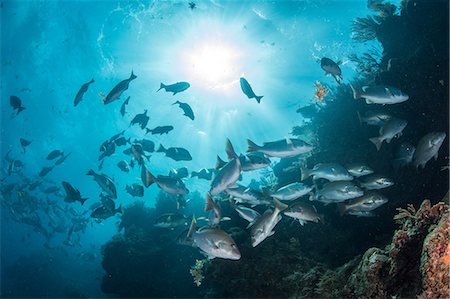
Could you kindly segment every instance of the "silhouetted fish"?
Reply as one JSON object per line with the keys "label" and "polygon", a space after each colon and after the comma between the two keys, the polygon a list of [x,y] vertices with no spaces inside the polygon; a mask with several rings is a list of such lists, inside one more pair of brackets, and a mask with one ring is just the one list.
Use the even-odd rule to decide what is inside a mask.
{"label": "silhouetted fish", "polygon": [[147,111],[149,110],[145,110],[144,113],[138,114],[131,120],[130,125],[131,126],[137,124],[139,124],[141,128],[141,129],[145,129],[145,128],[147,125],[149,120],[149,116],[147,116]]}
{"label": "silhouetted fish", "polygon": [[166,92],[173,92],[173,96],[174,95],[178,93],[184,91],[190,87],[190,84],[187,82],[178,82],[170,85],[166,85],[162,83],[161,82],[160,87],[157,91],[162,90],[160,89],[165,89]]}
{"label": "silhouetted fish", "polygon": [[118,83],[108,94],[103,100],[103,102],[105,105],[110,103],[118,99],[125,90],[127,90],[131,81],[137,78],[132,71],[132,72],[129,78]]}
{"label": "silhouetted fish", "polygon": [[245,78],[241,77],[240,80],[240,85],[241,89],[243,92],[249,99],[254,98],[259,104],[263,96],[256,96],[249,83]]}
{"label": "silhouetted fish", "polygon": [[128,105],[130,99],[130,95],[122,104],[120,110],[121,115],[124,116],[126,111],[125,112],[126,106],[127,105]]}
{"label": "silhouetted fish", "polygon": [[29,141],[23,138],[20,138],[20,143],[24,153],[26,152],[26,147],[30,145],[31,143],[31,141]]}
{"label": "silhouetted fish", "polygon": [[46,159],[49,160],[53,160],[59,157],[60,156],[65,155],[59,150],[55,150],[51,151],[47,156]]}
{"label": "silhouetted fish", "polygon": [[16,96],[10,96],[10,106],[15,110],[17,110],[16,116],[17,115],[21,112],[26,109],[26,108],[22,106],[22,102],[20,98]]}
{"label": "silhouetted fish", "polygon": [[87,90],[88,90],[89,85],[95,82],[93,78],[88,82],[83,84],[80,88],[76,95],[74,102],[74,106],[76,107],[79,104]]}
{"label": "silhouetted fish", "polygon": [[192,120],[194,120],[195,117],[192,109],[187,103],[179,102],[181,101],[176,101],[176,102],[171,105],[173,105],[178,104],[180,108],[184,111],[184,115],[191,119]]}
{"label": "silhouetted fish", "polygon": [[327,74],[331,74],[334,78],[338,84],[340,84],[342,80],[342,73],[340,68],[338,64],[329,58],[323,57],[321,60],[321,67],[325,72]]}
{"label": "silhouetted fish", "polygon": [[167,134],[172,130],[175,128],[172,126],[158,126],[153,129],[150,129],[146,128],[146,134],[150,133],[151,131],[152,135],[158,134],[162,135],[163,134]]}
{"label": "silhouetted fish", "polygon": [[155,152],[164,152],[166,156],[176,161],[188,161],[192,160],[192,156],[190,154],[186,149],[178,147],[172,147],[167,149],[162,145],[160,145],[159,149]]}

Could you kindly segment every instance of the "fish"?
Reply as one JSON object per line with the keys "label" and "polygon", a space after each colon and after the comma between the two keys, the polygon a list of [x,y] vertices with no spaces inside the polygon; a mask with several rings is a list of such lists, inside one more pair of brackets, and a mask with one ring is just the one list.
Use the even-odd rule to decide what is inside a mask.
{"label": "fish", "polygon": [[182,92],[186,90],[190,87],[190,84],[187,82],[177,82],[177,83],[166,85],[162,83],[161,82],[160,87],[157,91],[157,92],[162,89],[163,89],[167,92],[172,92],[173,94],[174,95],[178,93]]}
{"label": "fish", "polygon": [[379,132],[380,136],[371,138],[368,139],[376,146],[377,150],[381,150],[380,149],[384,140],[389,144],[391,140],[396,137],[400,137],[402,134],[402,132],[407,125],[407,121],[400,119],[396,118],[392,118],[382,127],[380,128]]}
{"label": "fish", "polygon": [[224,231],[218,228],[204,227],[200,229],[197,229],[196,222],[195,218],[193,218],[186,238],[192,240],[192,246],[199,248],[203,252],[210,258],[220,258],[225,259],[238,260],[241,258],[241,254],[233,239]]}
{"label": "fish", "polygon": [[217,174],[211,182],[211,186],[209,192],[212,196],[216,195],[224,191],[228,188],[233,186],[239,178],[241,170],[240,160],[235,158],[226,163],[224,167],[219,170]]}
{"label": "fish", "polygon": [[[109,140],[105,141],[102,145],[102,147],[105,147],[107,143],[110,143],[114,141],[124,134],[125,132],[125,130],[122,130],[122,131],[112,136]],[[100,151],[102,150],[101,148]]]}
{"label": "fish", "polygon": [[402,103],[408,100],[410,97],[399,89],[391,86],[379,85],[370,87],[366,86],[362,87],[362,92],[357,90],[350,84],[353,94],[354,99],[364,98],[367,104],[381,104],[381,105]]}
{"label": "fish", "polygon": [[323,188],[321,189],[316,188],[315,194],[311,194],[309,200],[313,202],[313,200],[322,202],[326,204],[333,203],[342,202],[346,200],[359,197],[364,194],[363,190],[356,185],[351,181],[335,181],[324,184]]}
{"label": "fish", "polygon": [[130,169],[128,162],[126,160],[122,160],[118,162],[117,165],[120,170],[127,173],[131,170]]}
{"label": "fish", "polygon": [[120,111],[122,118],[125,115],[126,111],[126,106],[128,105],[130,98],[130,96],[128,96],[128,98],[123,102],[121,106]]}
{"label": "fish", "polygon": [[131,154],[135,160],[137,160],[139,165],[142,165],[144,160],[143,159],[144,157],[148,159],[149,158],[145,155],[144,150],[141,144],[136,142],[132,144],[130,149],[125,150],[124,153],[129,155]]}
{"label": "fish", "polygon": [[419,168],[425,168],[426,164],[434,157],[436,161],[438,157],[439,148],[440,149],[446,137],[446,133],[442,132],[433,132],[427,134],[420,139],[416,147],[416,150],[414,154],[412,163],[414,167]]}
{"label": "fish", "polygon": [[95,209],[91,214],[91,218],[93,218],[100,221],[103,220],[105,220],[117,214],[117,213],[121,213],[123,212],[121,204],[117,209],[108,207],[106,206],[101,206]]}
{"label": "fish", "polygon": [[151,131],[152,135],[158,134],[160,135],[167,134],[175,128],[172,126],[158,126],[153,129],[150,129],[146,128],[146,134],[150,133]]}
{"label": "fish", "polygon": [[17,110],[16,115],[16,116],[20,114],[19,113],[26,109],[26,108],[22,106],[22,102],[20,98],[16,96],[10,96],[10,106],[14,109],[12,110]]}
{"label": "fish", "polygon": [[292,218],[297,219],[302,226],[306,224],[308,222],[316,222],[314,223],[322,222],[323,224],[323,215],[318,215],[317,210],[314,205],[311,205],[307,203],[301,202],[297,202],[292,205],[282,213],[285,215]]}
{"label": "fish", "polygon": [[102,147],[102,153],[99,157],[98,160],[101,160],[114,154],[115,152],[116,147],[115,142],[111,141],[108,141],[105,146],[106,147]]}
{"label": "fish", "polygon": [[240,80],[240,86],[243,93],[250,99],[254,98],[257,102],[257,103],[261,103],[260,102],[263,97],[264,96],[256,96],[249,83],[245,78],[241,77]]}
{"label": "fish", "polygon": [[[250,153],[246,155],[241,154],[238,156],[234,149],[233,145],[229,139],[227,139],[226,146],[226,152],[229,160],[236,158],[240,159],[241,166],[241,170],[245,172],[250,171],[261,169],[269,166],[271,162],[270,159],[266,158],[263,153]],[[216,167],[218,169],[222,168],[226,163],[218,157]]]}
{"label": "fish", "polygon": [[172,104],[173,105],[178,104],[179,106],[183,111],[185,116],[186,116],[192,120],[196,119],[195,118],[194,113],[191,107],[186,103],[180,102],[181,101],[177,101]]}
{"label": "fish", "polygon": [[36,181],[34,182],[30,184],[29,183],[28,189],[31,191],[35,190],[36,188],[42,184],[42,181]]}
{"label": "fish", "polygon": [[209,217],[208,218],[208,222],[210,226],[217,226],[220,222],[222,220],[222,216],[221,209],[219,205],[212,197],[208,192],[206,195],[206,200],[205,205],[204,212],[211,212]]}
{"label": "fish", "polygon": [[142,165],[141,172],[141,179],[145,187],[148,187],[154,183],[156,183],[160,189],[165,191],[170,194],[177,194],[184,195],[190,193],[181,179],[177,179],[167,176],[159,175],[156,177],[149,171],[147,169],[144,164]]}
{"label": "fish", "polygon": [[117,199],[117,193],[115,185],[111,178],[110,178],[104,174],[98,174],[91,169],[91,170],[88,171],[86,175],[92,176],[97,183],[105,193],[112,197],[112,198]]}
{"label": "fish", "polygon": [[302,181],[306,179],[310,176],[312,176],[314,180],[321,179],[325,179],[331,181],[348,181],[353,180],[353,176],[342,166],[338,164],[334,163],[319,163],[314,166],[313,169],[301,168],[301,179]]}
{"label": "fish", "polygon": [[180,179],[188,177],[189,175],[188,169],[185,167],[180,167],[182,168],[174,169],[169,171],[169,175],[170,177]]}
{"label": "fish", "polygon": [[178,227],[187,226],[188,226],[189,223],[187,219],[183,214],[177,213],[167,213],[159,216],[156,220],[154,224],[155,227],[164,228],[168,228],[173,229]]}
{"label": "fish", "polygon": [[142,130],[144,130],[147,125],[149,120],[149,116],[147,116],[147,114],[148,110],[146,108],[143,113],[135,115],[135,117],[131,120],[130,125],[131,126],[137,124],[139,124]]}
{"label": "fish", "polygon": [[209,180],[211,180],[213,175],[214,174],[216,173],[216,169],[210,169],[202,168],[204,169],[200,169],[198,172],[194,171],[191,172],[191,177],[196,177],[200,179]]}
{"label": "fish", "polygon": [[75,97],[74,101],[74,105],[75,107],[80,103],[83,98],[84,95],[87,91],[89,87],[89,85],[95,82],[93,78],[88,82],[83,84],[80,88]]}
{"label": "fish", "polygon": [[273,193],[270,194],[270,196],[279,200],[283,200],[290,201],[295,200],[301,197],[310,193],[315,187],[313,186],[309,186],[302,183],[296,182],[295,182],[282,187]]}
{"label": "fish", "polygon": [[58,165],[62,164],[72,153],[73,152],[69,152],[69,153],[65,155],[63,154],[57,161],[56,159],[55,166]]}
{"label": "fish", "polygon": [[362,123],[366,123],[367,125],[371,125],[381,127],[383,127],[386,123],[387,122],[392,119],[392,115],[383,112],[377,111],[367,111],[364,116],[361,116],[359,112],[357,112],[358,117],[360,124]]}
{"label": "fish", "polygon": [[142,185],[134,183],[135,184],[130,185],[126,185],[126,192],[130,194],[131,196],[136,197],[143,197],[144,195],[144,188]]}
{"label": "fish", "polygon": [[389,178],[383,175],[377,174],[372,174],[362,178],[359,185],[367,190],[376,190],[386,188],[391,186],[395,183]]}
{"label": "fish", "polygon": [[373,212],[369,211],[363,211],[351,210],[346,213],[349,215],[350,215],[358,217],[374,217],[376,216]]}
{"label": "fish", "polygon": [[248,226],[245,228],[250,228],[261,215],[256,211],[250,208],[240,205],[236,205],[234,201],[230,198],[230,206],[237,212],[240,217],[249,222]]}
{"label": "fish", "polygon": [[155,143],[152,141],[147,139],[144,139],[140,140],[135,140],[135,143],[137,143],[141,145],[143,151],[151,153],[154,152],[155,148]]}
{"label": "fish", "polygon": [[192,160],[192,156],[190,155],[189,151],[183,148],[177,147],[171,147],[167,149],[161,144],[156,152],[161,152],[165,153],[166,157],[168,157],[176,161],[190,161]]}
{"label": "fish", "polygon": [[353,212],[353,215],[358,212],[369,212],[379,207],[388,202],[388,199],[384,196],[380,194],[373,191],[369,191],[361,197],[356,198],[351,200],[347,203],[338,203],[338,208],[341,216],[350,213],[348,212]]}
{"label": "fish", "polygon": [[26,151],[26,147],[30,145],[32,142],[23,138],[20,138],[20,143],[23,150],[23,153],[27,152]]}
{"label": "fish", "polygon": [[127,139],[123,136],[118,138],[113,142],[117,145],[115,146],[123,146],[127,144],[131,144],[131,137]]}
{"label": "fish", "polygon": [[350,163],[345,166],[348,172],[354,177],[359,177],[367,175],[374,173],[374,170],[368,166],[364,164],[358,163]]}
{"label": "fish", "polygon": [[411,144],[407,142],[403,142],[398,148],[396,152],[394,157],[396,158],[391,161],[391,162],[394,169],[397,170],[400,168],[404,167],[411,163],[413,159],[416,148]]}
{"label": "fish", "polygon": [[325,72],[325,74],[331,74],[338,84],[340,84],[342,80],[342,72],[338,64],[332,60],[326,57],[323,57],[320,62],[321,67]]}
{"label": "fish", "polygon": [[132,70],[130,77],[118,83],[108,94],[103,100],[103,102],[105,105],[117,100],[125,90],[127,90],[131,81],[137,78],[137,76],[135,76]]}
{"label": "fish", "polygon": [[49,160],[53,160],[59,157],[64,155],[64,153],[62,151],[58,150],[54,150],[52,151],[47,155],[46,159]]}
{"label": "fish", "polygon": [[53,170],[54,166],[49,166],[47,167],[43,167],[39,173],[39,176],[42,177],[46,176],[49,172]]}
{"label": "fish", "polygon": [[281,219],[283,217],[279,214],[289,206],[283,203],[282,203],[275,198],[273,199],[275,207],[273,211],[269,209],[264,212],[259,218],[257,218],[251,229],[250,233],[251,239],[251,243],[252,247],[256,247],[258,245],[268,237],[272,236],[275,232],[274,229],[277,224]]}
{"label": "fish", "polygon": [[266,198],[262,192],[237,184],[237,185],[227,188],[225,191],[227,194],[235,198],[237,202],[248,204],[252,206],[253,207],[259,205],[270,204],[270,201],[266,199]]}
{"label": "fish", "polygon": [[247,139],[248,147],[247,152],[260,152],[270,157],[277,157],[281,158],[292,157],[309,152],[313,149],[313,146],[300,139],[293,139],[289,138],[271,142],[264,142],[263,146],[259,146],[249,139]]}
{"label": "fish", "polygon": [[69,183],[65,181],[62,181],[62,184],[66,194],[64,201],[67,202],[72,202],[79,201],[83,206],[84,202],[89,198],[82,198],[79,190],[75,188]]}

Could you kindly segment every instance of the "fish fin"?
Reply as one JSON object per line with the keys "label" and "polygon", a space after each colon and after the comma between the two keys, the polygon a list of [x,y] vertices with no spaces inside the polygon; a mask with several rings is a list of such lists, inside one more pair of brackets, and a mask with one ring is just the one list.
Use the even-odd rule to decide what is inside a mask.
{"label": "fish fin", "polygon": [[167,86],[162,83],[160,83],[160,87],[157,91],[157,92],[162,89],[165,88],[167,88],[165,87]]}
{"label": "fish fin", "polygon": [[391,142],[392,138],[387,138],[386,141],[388,144]]}
{"label": "fish fin", "polygon": [[373,104],[373,102],[368,99],[364,100],[366,101],[366,104]]}
{"label": "fish fin", "polygon": [[310,170],[306,168],[301,167],[301,176],[300,180],[302,181],[307,179],[310,175]]}
{"label": "fish fin", "polygon": [[27,108],[20,106],[17,111],[17,114],[15,115],[17,115],[21,112]]}
{"label": "fish fin", "polygon": [[275,234],[275,231],[272,230],[268,235],[267,237],[269,237]]}
{"label": "fish fin", "polygon": [[211,195],[209,194],[211,193],[207,193],[206,196],[206,200],[205,205],[204,212],[207,212],[213,209],[214,205],[213,199]]}
{"label": "fish fin", "polygon": [[337,204],[340,216],[342,216],[346,214],[347,208],[345,204],[343,203],[339,203]]}
{"label": "fish fin", "polygon": [[138,77],[134,74],[133,70],[132,70],[129,80],[130,81],[135,79]]}
{"label": "fish fin", "polygon": [[255,98],[258,104],[259,102],[260,104],[261,99],[265,96],[255,96]]}
{"label": "fish fin", "polygon": [[355,100],[361,98],[361,92],[357,91],[354,86],[351,83],[349,84],[352,90],[353,96],[353,97]]}
{"label": "fish fin", "polygon": [[229,138],[227,138],[226,147],[226,152],[229,160],[232,160],[234,158],[238,158],[238,157],[231,142]]}
{"label": "fish fin", "polygon": [[143,163],[141,170],[141,179],[145,187],[149,187],[151,185],[155,182],[155,178],[151,173],[151,172],[147,170],[144,164]]}
{"label": "fish fin", "polygon": [[380,149],[383,141],[382,139],[378,137],[373,137],[375,138],[369,138],[369,139],[376,147],[378,152]]}
{"label": "fish fin", "polygon": [[249,139],[247,139],[247,141],[248,147],[247,152],[254,152],[258,151],[261,147],[259,146]]}
{"label": "fish fin", "polygon": [[307,222],[301,219],[299,219],[299,221],[300,225],[304,226],[306,223]]}
{"label": "fish fin", "polygon": [[220,156],[217,156],[217,158],[215,168],[217,170],[222,168],[226,163],[226,162],[221,159]]}
{"label": "fish fin", "polygon": [[187,234],[187,238],[190,239],[195,231],[197,230],[195,215],[196,214],[194,214],[192,219],[190,227]]}
{"label": "fish fin", "polygon": [[325,224],[325,221],[324,214],[318,214],[318,218],[319,216],[318,221],[321,222],[323,224]]}
{"label": "fish fin", "polygon": [[246,225],[246,229],[248,229],[252,226],[254,226],[252,225],[256,222],[254,220],[253,222],[249,222],[247,226]]}
{"label": "fish fin", "polygon": [[87,199],[88,201],[88,198],[81,198],[81,204],[82,206]]}
{"label": "fish fin", "polygon": [[95,175],[95,172],[91,169],[85,174],[88,175]]}
{"label": "fish fin", "polygon": [[334,77],[335,81],[339,84],[341,84],[342,78],[342,76],[338,75],[333,75],[335,74],[331,75]]}
{"label": "fish fin", "polygon": [[281,202],[278,199],[274,198],[273,199],[275,205],[275,209],[279,211],[280,212],[284,210],[288,207],[288,205]]}
{"label": "fish fin", "polygon": [[161,143],[159,147],[157,151],[156,149],[156,152],[166,152],[166,150],[162,144]]}

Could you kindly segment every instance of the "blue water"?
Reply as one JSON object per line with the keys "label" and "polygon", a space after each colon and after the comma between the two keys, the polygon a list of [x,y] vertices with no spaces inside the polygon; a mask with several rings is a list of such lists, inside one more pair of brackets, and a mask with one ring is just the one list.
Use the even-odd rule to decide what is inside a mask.
{"label": "blue water", "polygon": [[[7,178],[7,182],[18,186],[28,181],[35,181],[42,167],[53,164],[44,158],[55,148],[71,154],[64,163],[56,167],[43,179],[44,183],[35,190],[25,192],[39,200],[53,197],[42,193],[43,188],[66,181],[74,185],[88,201],[82,206],[78,203],[66,204],[61,197],[55,197],[63,208],[70,206],[80,214],[99,201],[100,188],[92,178],[85,175],[90,168],[97,171],[100,144],[125,129],[125,136],[133,140],[145,138],[165,147],[184,147],[192,156],[192,161],[175,161],[160,153],[153,153],[146,164],[152,173],[167,175],[170,170],[185,166],[191,171],[214,167],[217,154],[225,159],[225,138],[232,140],[236,152],[245,153],[248,138],[259,144],[289,137],[293,127],[306,121],[295,110],[314,102],[314,83],[318,81],[327,86],[335,86],[337,82],[320,68],[320,58],[327,57],[340,62],[345,84],[357,75],[355,63],[349,60],[349,56],[381,48],[378,42],[356,43],[351,37],[351,20],[371,13],[364,1],[198,1],[194,9],[189,8],[188,1],[1,1],[1,158],[11,149],[10,156],[25,163],[22,171]],[[100,286],[103,274],[101,247],[116,234],[120,214],[98,223],[91,219],[84,232],[76,232],[79,243],[75,246],[64,246],[68,227],[61,233],[56,233],[49,242],[31,226],[15,221],[3,204],[2,209],[1,253],[2,297],[49,297],[76,296],[69,290],[75,290],[89,297],[107,297],[115,295],[102,293]],[[114,155],[105,159],[101,172],[112,178],[118,191],[116,206],[126,206],[136,201],[144,201],[146,207],[153,207],[160,190],[155,184],[146,189],[144,199],[135,199],[125,192],[126,184],[141,183],[139,166],[128,173],[121,172],[115,164],[128,157],[121,153],[127,147],[118,147]],[[147,135],[137,126],[129,126],[131,119],[146,109],[150,118],[147,128],[171,124],[175,129],[166,135]],[[117,83],[129,77],[132,70],[137,77],[118,101],[104,106],[102,99]],[[192,87],[176,95],[158,89],[161,82],[168,84],[186,80]],[[257,95],[264,95],[260,104],[241,93],[239,77],[246,77]],[[204,194],[209,190],[210,182],[193,178],[184,179],[187,189]],[[26,109],[16,117],[8,102],[11,95],[18,95]],[[177,106],[171,104],[178,100],[190,104],[195,114],[195,120],[188,119]],[[73,104],[74,98],[81,85],[95,78],[77,108]],[[268,175],[264,170],[244,174],[241,183],[245,185]],[[119,112],[122,102],[129,96],[130,100],[123,118]],[[23,154],[18,138],[32,141]],[[38,211],[43,225],[47,226],[46,212]],[[6,174],[7,163],[3,160],[3,178]],[[199,212],[204,202],[198,202]]]}

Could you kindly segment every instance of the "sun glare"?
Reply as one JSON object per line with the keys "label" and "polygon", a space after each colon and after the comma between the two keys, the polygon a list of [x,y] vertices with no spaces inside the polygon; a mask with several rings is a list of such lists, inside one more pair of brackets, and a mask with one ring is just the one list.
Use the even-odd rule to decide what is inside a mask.
{"label": "sun glare", "polygon": [[231,85],[239,76],[239,51],[228,45],[220,43],[208,42],[192,49],[189,53],[187,59],[187,69],[190,75],[195,79],[206,85],[210,88],[217,89],[225,89]]}

